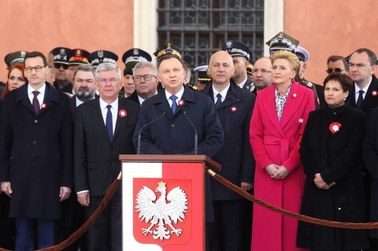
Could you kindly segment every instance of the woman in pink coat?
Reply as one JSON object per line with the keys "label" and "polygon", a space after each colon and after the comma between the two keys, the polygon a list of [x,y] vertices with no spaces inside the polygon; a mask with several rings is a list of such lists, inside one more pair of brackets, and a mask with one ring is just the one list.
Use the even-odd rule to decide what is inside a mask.
{"label": "woman in pink coat", "polygon": [[[298,150],[309,112],[314,110],[314,96],[311,89],[294,82],[294,78],[300,67],[300,62],[296,55],[287,51],[278,51],[272,57],[274,84],[258,93],[252,117],[250,129],[250,140],[256,163],[254,189],[255,196],[277,207],[286,209],[295,212],[299,212],[305,177],[300,160]],[[278,214],[256,204],[253,213],[253,222],[251,251],[285,251],[306,250],[295,247],[298,220]]]}

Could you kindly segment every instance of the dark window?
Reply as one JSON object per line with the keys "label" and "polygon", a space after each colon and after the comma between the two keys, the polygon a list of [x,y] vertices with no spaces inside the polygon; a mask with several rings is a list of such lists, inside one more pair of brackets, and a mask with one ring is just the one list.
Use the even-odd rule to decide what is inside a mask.
{"label": "dark window", "polygon": [[264,1],[262,0],[220,0],[216,1],[208,0],[159,0],[158,13],[159,20],[157,29],[158,35],[158,48],[162,47],[169,42],[183,51],[184,60],[192,67],[207,64],[211,54],[221,48],[223,43],[228,40],[238,40],[248,45],[253,53],[252,62],[263,55]]}

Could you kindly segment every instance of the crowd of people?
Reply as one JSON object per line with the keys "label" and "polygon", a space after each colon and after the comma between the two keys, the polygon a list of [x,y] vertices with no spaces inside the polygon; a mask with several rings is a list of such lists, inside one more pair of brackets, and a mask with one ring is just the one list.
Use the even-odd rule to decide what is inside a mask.
{"label": "crowd of people", "polygon": [[[119,154],[205,154],[222,165],[219,174],[246,191],[274,206],[312,217],[341,222],[359,222],[378,221],[377,183],[378,143],[378,81],[374,75],[377,59],[376,54],[368,48],[359,48],[347,57],[331,54],[327,61],[326,77],[321,86],[305,79],[306,62],[311,58],[309,52],[293,37],[281,32],[267,42],[271,57],[261,57],[252,63],[252,51],[242,41],[226,41],[221,50],[212,53],[208,64],[193,68],[197,81],[192,81],[192,70],[182,59],[182,52],[170,44],[155,52],[156,65],[149,53],[139,48],[132,48],[123,54],[124,71],[117,64],[118,56],[111,51],[101,50],[90,53],[83,49],[55,48],[47,55],[37,51],[30,52],[18,51],[5,55],[9,75],[1,95],[0,138],[0,247],[22,251],[27,251],[50,246],[63,241],[87,220],[100,204],[112,182],[122,169]],[[296,220],[251,203],[206,175],[206,251],[378,250],[378,231],[333,228]],[[119,186],[109,204],[87,233],[65,250],[122,250],[122,192]]]}

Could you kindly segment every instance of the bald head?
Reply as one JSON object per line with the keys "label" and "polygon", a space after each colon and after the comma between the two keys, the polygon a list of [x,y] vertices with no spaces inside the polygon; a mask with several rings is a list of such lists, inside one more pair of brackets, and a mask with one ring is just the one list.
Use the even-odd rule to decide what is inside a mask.
{"label": "bald head", "polygon": [[212,82],[214,86],[225,87],[223,88],[227,87],[233,74],[235,70],[232,57],[230,56],[228,52],[224,51],[216,51],[211,57],[209,63],[208,72],[212,79]]}
{"label": "bald head", "polygon": [[264,57],[259,59],[255,62],[252,76],[252,80],[258,90],[264,89],[265,88],[273,83],[272,65],[271,60],[269,57]]}

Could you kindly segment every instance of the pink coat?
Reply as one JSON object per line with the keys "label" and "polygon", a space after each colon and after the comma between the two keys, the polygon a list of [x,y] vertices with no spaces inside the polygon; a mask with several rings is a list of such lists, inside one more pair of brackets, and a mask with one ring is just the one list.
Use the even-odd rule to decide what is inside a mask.
{"label": "pink coat", "polygon": [[[294,81],[287,100],[280,121],[277,117],[274,94],[276,85],[274,84],[258,93],[252,117],[250,129],[250,141],[256,162],[254,189],[255,196],[277,207],[283,208],[295,212],[299,212],[305,177],[300,161],[299,150],[301,138],[307,121],[309,112],[314,110],[314,96],[312,90],[299,84]],[[252,241],[251,250],[256,251],[285,251],[304,250],[295,247],[297,227],[297,220],[276,213],[255,204],[253,214],[253,220]],[[272,163],[285,166],[290,172],[288,176],[282,180],[276,180],[271,178],[263,168]]]}

